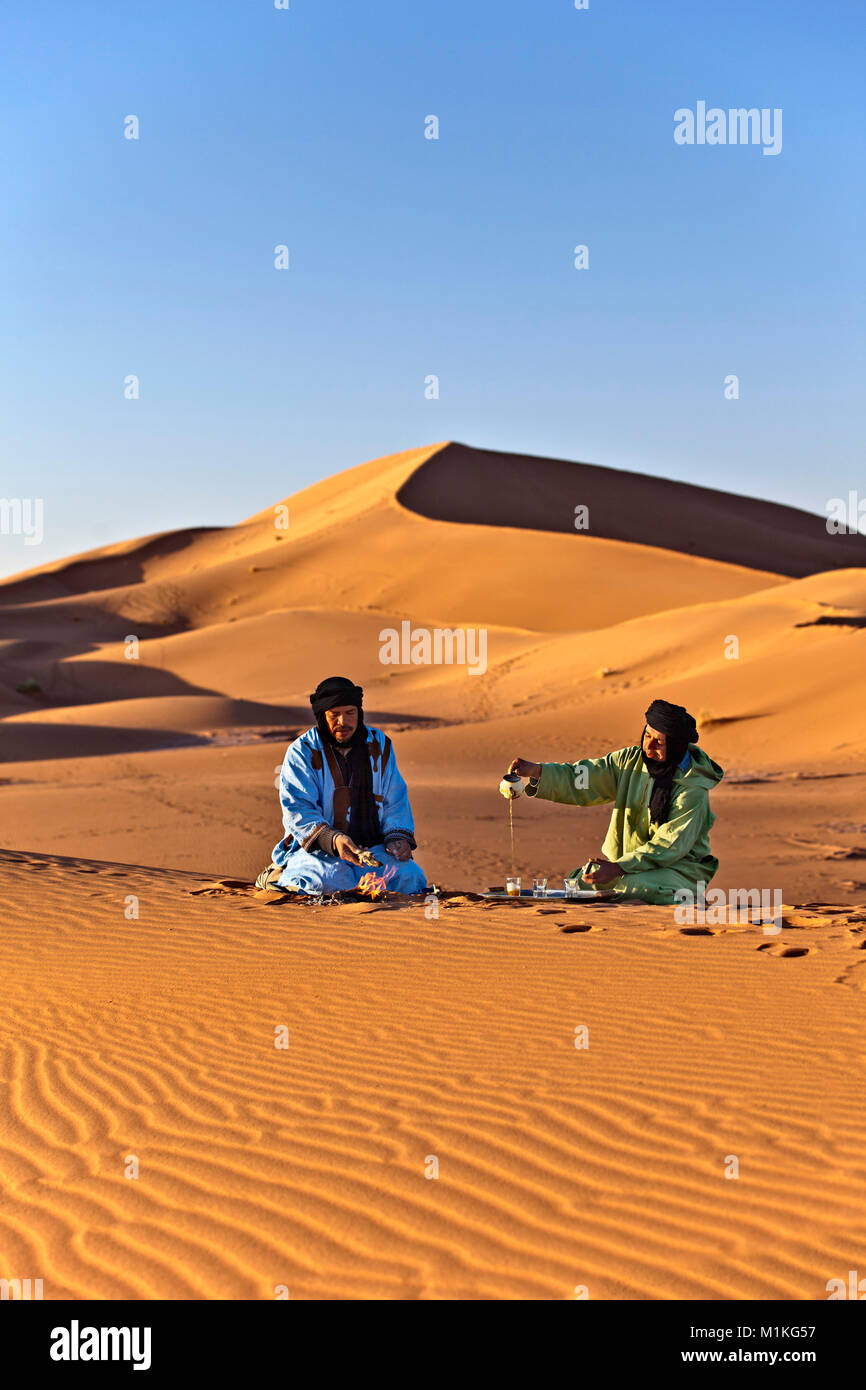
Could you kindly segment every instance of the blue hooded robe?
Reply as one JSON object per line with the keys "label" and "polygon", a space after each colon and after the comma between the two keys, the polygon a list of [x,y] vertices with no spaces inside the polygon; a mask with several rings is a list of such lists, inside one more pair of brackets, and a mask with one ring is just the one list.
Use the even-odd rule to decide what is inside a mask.
{"label": "blue hooded robe", "polygon": [[[285,836],[272,851],[273,864],[283,869],[276,885],[314,894],[354,889],[364,874],[377,871],[353,865],[319,849],[316,837],[323,827],[334,827],[334,782],[316,725],[289,744],[281,769],[279,787]],[[414,844],[414,824],[406,784],[399,771],[389,738],[380,730],[368,726],[374,799],[377,803],[383,839],[401,832]],[[368,847],[383,866],[397,869],[387,884],[390,890],[403,893],[424,893],[427,876],[414,860],[402,862],[387,854],[384,843]],[[346,833],[352,836],[351,815],[348,811]]]}

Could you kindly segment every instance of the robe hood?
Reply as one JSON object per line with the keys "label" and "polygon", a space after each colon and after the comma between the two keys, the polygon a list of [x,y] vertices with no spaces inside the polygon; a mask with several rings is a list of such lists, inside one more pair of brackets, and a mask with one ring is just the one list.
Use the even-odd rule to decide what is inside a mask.
{"label": "robe hood", "polygon": [[691,756],[690,766],[680,776],[685,780],[693,782],[699,782],[709,789],[721,781],[724,775],[723,769],[701,748],[695,744],[690,744],[688,750]]}

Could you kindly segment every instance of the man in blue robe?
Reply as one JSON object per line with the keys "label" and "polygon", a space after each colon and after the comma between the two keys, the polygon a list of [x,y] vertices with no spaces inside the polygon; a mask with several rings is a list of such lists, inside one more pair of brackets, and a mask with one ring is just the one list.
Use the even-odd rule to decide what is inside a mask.
{"label": "man in blue robe", "polygon": [[[256,881],[262,887],[295,889],[313,895],[354,889],[364,874],[390,874],[387,886],[391,891],[412,894],[426,892],[426,876],[411,855],[417,847],[406,785],[398,769],[390,739],[381,731],[363,723],[363,690],[344,677],[332,677],[320,683],[309,699],[317,723],[289,745],[280,774],[280,797],[285,835],[272,852],[272,865]],[[382,866],[376,869],[362,862],[361,851],[369,852]]]}

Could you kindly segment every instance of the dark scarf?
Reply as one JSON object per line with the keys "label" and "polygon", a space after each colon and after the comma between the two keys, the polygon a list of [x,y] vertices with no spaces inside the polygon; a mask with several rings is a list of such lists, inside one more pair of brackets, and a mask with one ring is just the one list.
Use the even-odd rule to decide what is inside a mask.
{"label": "dark scarf", "polygon": [[[361,847],[369,847],[381,843],[382,833],[377,803],[374,799],[372,769],[368,743],[373,737],[363,721],[363,689],[344,678],[332,677],[320,683],[310,700],[323,747],[330,746],[345,758],[348,765],[347,784],[350,790],[349,832],[354,843]],[[350,741],[341,743],[332,736],[325,719],[325,711],[341,705],[355,705],[358,709],[359,723]]]}
{"label": "dark scarf", "polygon": [[[698,743],[698,731],[694,720],[684,707],[662,700],[653,700],[645,715],[646,722],[641,737],[640,747],[643,763],[654,783],[649,804],[651,823],[662,824],[668,820],[674,778],[690,744]],[[666,736],[666,758],[661,762],[648,757],[643,748],[647,725]]]}

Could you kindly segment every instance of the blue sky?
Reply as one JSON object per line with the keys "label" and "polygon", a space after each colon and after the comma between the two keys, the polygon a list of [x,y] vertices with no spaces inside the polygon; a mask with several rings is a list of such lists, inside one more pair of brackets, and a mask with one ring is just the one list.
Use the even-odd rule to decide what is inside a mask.
{"label": "blue sky", "polygon": [[[294,0],[285,12],[268,0],[191,0],[136,4],[8,0],[0,21],[2,359],[0,496],[44,498],[45,542],[37,548],[0,535],[0,574],[122,538],[188,525],[231,523],[326,475],[378,456],[444,439],[639,470],[791,503],[823,514],[827,498],[866,486],[863,463],[864,295],[865,12],[855,0],[694,6],[594,0],[581,12],[568,0],[444,0],[430,6],[392,0]],[[782,108],[782,153],[766,157],[759,146],[678,146],[673,139],[675,109],[707,106]],[[274,246],[289,246],[290,270],[274,270]],[[140,400],[123,399],[127,375],[140,377]],[[573,269],[575,245],[589,246],[589,269]],[[740,377],[740,399],[724,399],[727,374]],[[140,140],[124,139],[124,118],[139,117]],[[424,379],[439,376],[440,399],[425,400]],[[424,139],[425,117],[438,116],[439,140]]]}

